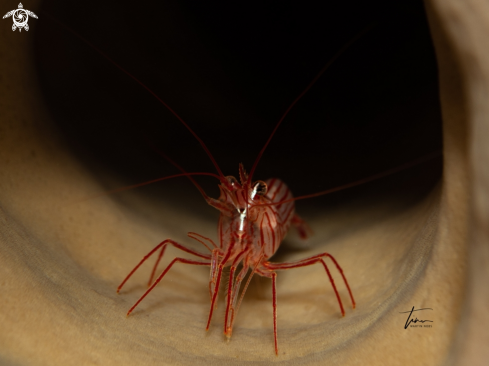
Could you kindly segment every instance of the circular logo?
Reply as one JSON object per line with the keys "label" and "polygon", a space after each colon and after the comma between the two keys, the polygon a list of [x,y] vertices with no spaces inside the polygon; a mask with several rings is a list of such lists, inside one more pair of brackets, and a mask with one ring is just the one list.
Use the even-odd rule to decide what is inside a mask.
{"label": "circular logo", "polygon": [[16,9],[12,15],[13,21],[16,27],[21,28],[25,26],[27,24],[28,20],[28,16],[27,12],[23,9]]}

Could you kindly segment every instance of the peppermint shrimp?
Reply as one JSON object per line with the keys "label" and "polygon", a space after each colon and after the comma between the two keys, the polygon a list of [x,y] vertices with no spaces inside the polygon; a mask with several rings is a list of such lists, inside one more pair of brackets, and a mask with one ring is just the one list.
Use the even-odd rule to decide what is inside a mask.
{"label": "peppermint shrimp", "polygon": [[[200,242],[209,250],[209,254],[198,252],[170,239],[164,240],[143,258],[118,287],[117,293],[132,275],[147,259],[158,251],[159,253],[149,281],[150,287],[131,308],[126,315],[129,315],[163,278],[175,263],[210,266],[209,290],[211,299],[211,305],[206,328],[208,331],[216,305],[224,267],[230,267],[226,301],[224,333],[230,339],[234,323],[241,301],[253,275],[255,274],[272,279],[273,319],[275,352],[278,356],[277,325],[277,306],[276,285],[277,271],[308,266],[318,263],[322,264],[336,295],[342,316],[346,314],[334,281],[324,259],[329,257],[340,273],[348,290],[353,309],[355,305],[355,300],[343,271],[334,257],[328,253],[322,253],[296,262],[284,263],[275,263],[268,261],[278,249],[290,226],[295,226],[304,239],[308,230],[304,221],[295,213],[293,197],[285,183],[276,178],[265,181],[251,181],[251,175],[247,175],[241,163],[239,169],[240,182],[233,176],[220,177],[220,196],[217,200],[203,194],[207,203],[221,212],[218,226],[219,246],[213,240],[196,233],[188,232],[189,237]],[[174,259],[153,283],[154,274],[168,244],[204,260],[193,260],[179,257]],[[247,273],[251,271],[238,302],[238,296],[241,284]],[[239,264],[243,265],[235,278],[235,274]],[[204,243],[209,243],[211,247]]]}
{"label": "peppermint shrimp", "polygon": [[[358,38],[365,32],[363,31],[348,43],[330,60],[310,83],[285,111],[258,155],[249,174],[247,174],[243,165],[239,163],[239,181],[233,176],[224,176],[219,166],[205,144],[178,114],[148,88],[133,76],[116,64],[123,71],[144,87],[164,105],[194,136],[199,142],[216,168],[218,175],[207,173],[188,173],[181,167],[162,152],[157,151],[167,160],[180,170],[182,174],[161,178],[156,181],[182,176],[186,176],[192,181],[208,204],[220,211],[218,226],[219,245],[211,239],[190,231],[188,236],[204,245],[210,253],[203,253],[192,249],[171,239],[165,239],[146,255],[130,272],[117,288],[118,293],[140,266],[153,255],[159,252],[148,282],[149,288],[127,312],[127,317],[158,284],[176,263],[210,267],[209,291],[211,302],[206,328],[209,329],[214,311],[217,306],[218,295],[225,267],[230,267],[228,285],[226,291],[226,305],[224,325],[224,333],[227,338],[231,338],[234,322],[244,295],[252,278],[255,274],[272,279],[273,328],[275,353],[278,357],[277,312],[277,293],[276,289],[277,271],[304,267],[316,264],[322,265],[333,289],[340,309],[341,315],[345,317],[345,310],[335,283],[325,259],[329,259],[340,273],[348,292],[353,310],[356,305],[350,286],[337,260],[329,253],[321,253],[295,262],[277,263],[268,261],[276,252],[291,226],[297,229],[301,238],[305,239],[310,231],[306,223],[295,212],[295,200],[329,193],[329,190],[306,196],[295,198],[285,183],[277,178],[253,181],[253,174],[264,152],[278,128],[291,109],[312,86],[333,62]],[[219,180],[220,195],[218,199],[210,198],[193,178],[194,175],[211,175]],[[169,244],[198,258],[197,260],[180,257],[174,258],[154,281],[157,268]],[[248,278],[239,296],[242,282],[249,272]],[[106,58],[115,64],[111,59],[99,51]],[[236,271],[241,264],[241,268],[236,276]],[[152,183],[154,181],[142,183],[142,185]],[[358,181],[352,185],[364,183]]]}

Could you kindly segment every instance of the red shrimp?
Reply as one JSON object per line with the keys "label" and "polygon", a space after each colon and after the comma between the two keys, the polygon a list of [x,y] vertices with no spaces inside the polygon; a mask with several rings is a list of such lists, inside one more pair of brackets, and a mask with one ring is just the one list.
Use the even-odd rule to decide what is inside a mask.
{"label": "red shrimp", "polygon": [[[210,266],[210,276],[209,287],[211,303],[206,330],[209,329],[225,267],[230,267],[226,301],[224,332],[227,338],[231,337],[234,322],[242,299],[250,281],[254,274],[272,279],[272,290],[274,341],[275,354],[278,355],[277,323],[277,302],[276,285],[277,271],[308,266],[319,263],[323,266],[335,293],[342,316],[346,315],[343,304],[325,259],[329,258],[340,273],[350,296],[352,308],[355,308],[355,301],[350,287],[341,267],[330,253],[322,253],[295,262],[281,263],[273,263],[268,260],[275,254],[291,225],[297,228],[301,237],[306,238],[308,230],[307,224],[295,213],[295,200],[286,184],[277,178],[253,181],[253,174],[261,157],[276,131],[290,110],[343,51],[363,33],[362,32],[342,48],[323,68],[306,88],[285,111],[256,159],[249,176],[243,166],[239,163],[239,182],[234,176],[224,176],[215,160],[203,141],[193,131],[168,105],[126,71],[123,70],[151,93],[175,115],[196,138],[209,156],[219,174],[214,176],[220,180],[220,195],[218,199],[208,197],[192,176],[204,173],[188,173],[164,154],[159,152],[193,182],[202,194],[207,203],[221,212],[218,225],[219,246],[211,239],[189,231],[188,236],[204,245],[211,253],[205,254],[191,249],[171,239],[164,240],[145,256],[127,276],[117,289],[118,293],[135,271],[150,257],[158,251],[159,253],[148,283],[149,288],[128,311],[128,316],[156,286],[177,262],[191,265]],[[174,258],[153,283],[153,279],[160,261],[168,244],[201,259],[195,260],[180,257]],[[251,272],[239,299],[238,297],[241,284],[247,273]],[[236,270],[241,263],[241,269],[235,278]],[[329,193],[320,191],[317,195]],[[167,177],[158,180],[171,178]]]}
{"label": "red shrimp", "polygon": [[[164,240],[142,259],[118,287],[118,292],[132,275],[148,258],[159,250],[159,254],[153,269],[149,282],[151,286],[132,307],[127,314],[128,316],[154,288],[177,262],[194,265],[207,265],[211,267],[209,285],[211,304],[206,330],[208,330],[216,304],[224,267],[230,266],[226,303],[224,333],[227,337],[231,337],[234,322],[242,298],[254,273],[272,279],[274,339],[275,353],[278,354],[277,325],[276,271],[307,266],[317,263],[322,264],[335,292],[342,316],[345,315],[344,307],[328,267],[324,259],[328,256],[341,274],[349,293],[353,309],[355,304],[352,292],[340,266],[330,253],[322,253],[296,262],[284,263],[273,263],[268,260],[275,254],[291,225],[295,226],[304,238],[307,228],[303,220],[295,213],[293,197],[285,183],[276,178],[265,181],[252,182],[240,163],[239,168],[240,182],[232,176],[223,177],[219,186],[221,194],[218,200],[204,195],[206,202],[221,212],[218,226],[219,246],[210,239],[199,234],[190,232],[187,236],[204,244],[210,253],[206,254],[195,251],[170,239]],[[153,277],[168,244],[205,260],[192,260],[178,257],[174,259],[153,283]],[[251,270],[247,283],[241,294],[241,300],[237,302],[241,282]],[[240,263],[242,267],[235,278],[235,273]],[[204,243],[209,242],[211,247]]]}

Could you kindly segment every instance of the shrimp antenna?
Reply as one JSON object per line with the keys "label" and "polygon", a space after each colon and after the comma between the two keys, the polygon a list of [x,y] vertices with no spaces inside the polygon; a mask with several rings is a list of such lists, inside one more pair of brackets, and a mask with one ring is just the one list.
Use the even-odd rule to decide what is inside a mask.
{"label": "shrimp antenna", "polygon": [[225,178],[221,170],[213,156],[203,141],[177,113],[154,92],[142,82],[137,78],[113,60],[106,54],[99,49],[75,31],[68,26],[52,16],[45,11],[43,11],[44,15],[45,15],[53,21],[67,30],[94,50],[124,73],[134,80],[136,82],[145,89],[171,112],[189,131],[193,135],[203,148],[215,167],[220,177]]}
{"label": "shrimp antenna", "polygon": [[86,197],[74,202],[75,203],[100,197],[105,196],[124,191],[129,190],[162,181],[180,177],[188,177],[197,187],[202,194],[203,194],[204,198],[208,198],[208,197],[203,190],[195,181],[191,176],[211,176],[223,181],[223,178],[217,175],[212,173],[202,172],[193,172],[189,173],[184,171],[183,173],[158,178],[144,182],[118,188],[108,191],[102,193],[96,194]]}
{"label": "shrimp antenna", "polygon": [[[184,174],[186,174],[187,178],[193,183],[203,196],[206,199],[210,198],[208,196],[203,189],[195,180],[192,175],[188,174],[185,170],[184,168],[183,168],[162,151],[155,146],[150,139],[146,136],[144,136],[144,137],[146,141],[150,146],[153,150],[178,169]],[[224,178],[223,180],[222,177],[215,175],[211,174],[217,178],[222,182],[224,182]]]}
{"label": "shrimp antenna", "polygon": [[289,106],[283,114],[279,120],[276,125],[265,144],[259,153],[254,163],[250,172],[248,181],[251,182],[255,170],[264,152],[268,146],[274,135],[281,124],[290,111],[295,105],[307,92],[316,82],[322,75],[343,53],[355,42],[359,39],[366,33],[372,29],[374,25],[371,24],[356,35],[341,48],[326,64],[308,85],[296,98]]}
{"label": "shrimp antenna", "polygon": [[180,177],[185,176],[195,185],[205,199],[208,200],[209,196],[205,192],[201,186],[196,182],[193,176],[210,176],[214,177],[222,182],[226,181],[221,177],[213,173],[201,172],[195,172],[189,173],[169,157],[163,152],[155,147],[153,143],[145,136],[146,141],[153,150],[164,158],[170,163],[180,170],[183,173],[174,175],[162,177],[140,183],[135,184],[118,188],[98,194],[93,195],[88,197],[85,197],[82,201],[89,199],[92,199],[116,193],[148,185],[154,183],[166,180]]}
{"label": "shrimp antenna", "polygon": [[380,173],[355,181],[341,186],[339,186],[322,191],[306,195],[296,197],[276,202],[261,204],[257,204],[254,206],[269,206],[280,205],[289,202],[305,199],[316,197],[339,191],[370,182],[393,174],[412,167],[423,163],[442,155],[442,151],[436,151],[417,159],[396,167]]}

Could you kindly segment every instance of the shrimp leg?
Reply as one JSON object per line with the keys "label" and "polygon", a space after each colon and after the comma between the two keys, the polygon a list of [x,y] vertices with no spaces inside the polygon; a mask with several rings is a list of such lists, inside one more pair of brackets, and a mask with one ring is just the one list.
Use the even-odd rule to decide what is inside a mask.
{"label": "shrimp leg", "polygon": [[283,270],[295,268],[303,267],[311,265],[318,263],[322,264],[326,272],[335,293],[339,304],[342,316],[346,315],[343,306],[343,305],[335,284],[328,267],[322,257],[329,257],[333,262],[337,268],[341,275],[348,290],[351,300],[352,304],[352,308],[355,308],[355,301],[352,294],[350,287],[341,267],[340,267],[338,263],[333,256],[328,253],[322,253],[296,262],[284,263],[274,263],[266,262],[262,265],[271,270]]}
{"label": "shrimp leg", "polygon": [[[355,302],[350,288],[341,268],[335,258],[328,253],[322,253],[296,262],[284,263],[276,263],[264,262],[263,266],[269,270],[273,271],[278,270],[283,270],[303,267],[315,264],[320,262],[323,266],[326,272],[337,298],[342,315],[343,317],[345,314],[343,305],[335,284],[328,267],[322,257],[329,257],[333,262],[342,276],[349,293],[352,303],[352,307],[355,308]],[[276,286],[276,272],[271,272],[270,274],[260,273],[260,274],[272,278],[272,287],[273,309],[274,340],[276,356],[278,353],[277,328],[277,309]]]}
{"label": "shrimp leg", "polygon": [[128,280],[143,263],[152,255],[159,249],[161,248],[161,250],[157,260],[153,268],[148,287],[151,283],[153,278],[156,271],[158,265],[165,251],[168,244],[172,245],[177,248],[183,251],[201,258],[209,260],[211,259],[211,256],[206,254],[200,253],[184,246],[171,239],[166,239],[159,244],[145,256],[143,258],[133,269],[126,277],[118,287],[116,292],[119,293],[121,289]]}
{"label": "shrimp leg", "polygon": [[[237,314],[238,309],[236,306],[238,296],[241,283],[244,278],[249,270],[249,266],[245,264],[237,276],[233,288],[233,292],[231,300],[231,305],[230,309],[231,313],[229,317],[225,322],[226,327],[225,330],[225,334],[229,339],[231,336],[235,318]],[[246,286],[243,291],[242,296],[244,295],[244,291],[246,291]]]}
{"label": "shrimp leg", "polygon": [[312,230],[306,222],[299,216],[295,213],[293,217],[292,218],[291,223],[297,230],[301,239],[306,239],[313,234]]}
{"label": "shrimp leg", "polygon": [[128,312],[126,316],[129,316],[130,314],[138,305],[154,288],[161,280],[171,268],[174,264],[178,262],[186,264],[199,265],[210,265],[210,262],[205,262],[192,260],[184,258],[177,257],[169,264],[163,272],[156,280],[153,284],[139,299],[131,308]]}
{"label": "shrimp leg", "polygon": [[236,299],[236,295],[239,289],[242,279],[246,273],[248,269],[246,265],[242,268],[247,270],[245,272],[241,270],[236,279],[236,283],[234,280],[234,274],[236,270],[237,266],[241,259],[246,253],[249,249],[245,249],[236,257],[232,265],[230,270],[227,297],[227,302],[225,316],[224,329],[224,333],[229,339],[232,332],[232,321],[234,313],[234,308]]}
{"label": "shrimp leg", "polygon": [[273,302],[272,300],[273,312],[273,316],[274,336],[274,341],[275,353],[277,357],[278,355],[278,350],[277,329],[277,309],[276,288],[276,280],[277,274],[273,271],[271,275],[272,277],[272,296]]}

